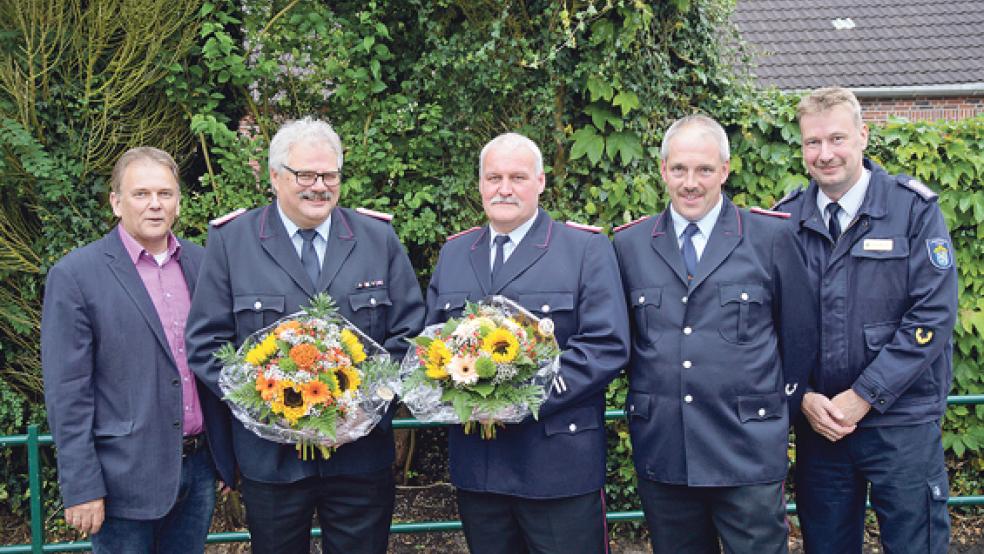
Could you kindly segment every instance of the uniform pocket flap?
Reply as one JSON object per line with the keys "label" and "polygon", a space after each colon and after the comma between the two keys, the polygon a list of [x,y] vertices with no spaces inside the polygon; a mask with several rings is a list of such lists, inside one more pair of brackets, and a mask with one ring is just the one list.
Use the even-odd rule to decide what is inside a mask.
{"label": "uniform pocket flap", "polygon": [[937,476],[928,480],[927,482],[931,498],[935,501],[939,501],[944,502],[948,500],[948,480],[945,472]]}
{"label": "uniform pocket flap", "polygon": [[763,286],[754,284],[723,284],[719,286],[720,302],[722,306],[732,302],[741,302],[743,303],[752,302],[760,304],[763,302]]}
{"label": "uniform pocket flap", "polygon": [[350,306],[353,312],[367,307],[372,308],[382,305],[388,306],[392,305],[387,289],[377,289],[358,293],[354,293],[349,295]]}
{"label": "uniform pocket flap", "polygon": [[457,293],[450,293],[438,295],[435,304],[437,310],[452,311],[460,309],[463,309],[467,301],[467,292],[459,292]]}
{"label": "uniform pocket flap", "polygon": [[284,312],[285,298],[283,295],[271,295],[253,294],[249,295],[238,295],[234,296],[233,312],[252,311],[258,312],[269,310],[280,312]]}
{"label": "uniform pocket flap", "polygon": [[648,305],[659,307],[661,302],[661,297],[662,287],[650,287],[631,290],[629,298],[630,304],[633,306],[640,307]]}
{"label": "uniform pocket flap", "polygon": [[890,259],[905,258],[909,256],[909,245],[906,237],[888,237],[884,238],[870,237],[859,240],[851,249],[851,257],[857,257],[875,259]]}
{"label": "uniform pocket flap", "polygon": [[863,330],[866,346],[871,350],[876,351],[881,350],[884,345],[891,341],[901,322],[894,321],[889,322],[870,324],[864,325]]}
{"label": "uniform pocket flap", "polygon": [[590,406],[586,406],[554,414],[544,420],[545,435],[550,436],[560,434],[575,434],[586,430],[599,429],[602,424],[596,409]]}
{"label": "uniform pocket flap", "polygon": [[571,311],[574,307],[574,301],[573,294],[564,292],[541,292],[519,295],[519,303],[524,307],[532,311],[547,314],[557,311]]}
{"label": "uniform pocket flap", "polygon": [[650,413],[651,395],[646,393],[630,391],[626,399],[626,413],[629,419],[638,418],[646,420],[650,420]]}
{"label": "uniform pocket flap", "polygon": [[93,426],[93,435],[97,437],[112,437],[125,436],[131,433],[133,426],[132,420],[122,421],[107,422]]}
{"label": "uniform pocket flap", "polygon": [[781,418],[785,414],[786,407],[783,401],[782,393],[772,393],[757,395],[746,395],[738,397],[738,408],[739,418],[742,423],[753,421],[761,421]]}

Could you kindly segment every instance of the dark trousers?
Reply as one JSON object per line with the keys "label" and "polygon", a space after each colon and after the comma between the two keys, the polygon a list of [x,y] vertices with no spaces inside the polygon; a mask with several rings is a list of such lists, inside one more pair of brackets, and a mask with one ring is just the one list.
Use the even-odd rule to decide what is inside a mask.
{"label": "dark trousers", "polygon": [[530,499],[507,495],[474,492],[458,489],[458,507],[470,554],[603,554],[609,552],[603,490],[577,496],[552,499]]}
{"label": "dark trousers", "polygon": [[729,487],[696,487],[660,483],[640,477],[637,488],[640,495],[654,554],[701,554],[720,553],[722,545],[726,553],[757,554],[787,553],[788,549],[782,482]]}
{"label": "dark trousers", "polygon": [[306,554],[310,552],[310,534],[312,517],[316,510],[322,533],[322,551],[327,554],[382,554],[386,553],[395,497],[395,486],[391,471],[387,469],[367,474],[308,478],[292,483],[263,483],[244,478],[242,484],[242,496],[246,506],[248,527],[251,535],[252,552],[259,554]]}
{"label": "dark trousers", "polygon": [[806,424],[797,425],[796,501],[806,553],[860,553],[862,549],[866,499],[870,482],[870,499],[879,523],[881,541],[886,553],[946,553],[949,541],[949,521],[947,509],[948,485],[939,423],[932,422],[919,425],[861,428],[834,444],[817,434]]}

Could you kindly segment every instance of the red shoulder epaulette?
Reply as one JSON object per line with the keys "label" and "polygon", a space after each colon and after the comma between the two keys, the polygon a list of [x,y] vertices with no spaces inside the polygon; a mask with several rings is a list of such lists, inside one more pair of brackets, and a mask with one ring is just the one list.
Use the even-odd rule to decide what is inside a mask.
{"label": "red shoulder epaulette", "polygon": [[613,232],[618,232],[625,229],[633,226],[639,223],[645,219],[650,216],[642,216],[642,217],[627,223],[617,226],[613,228]]}
{"label": "red shoulder epaulette", "polygon": [[755,213],[763,215],[785,219],[789,219],[792,213],[773,210],[766,209],[759,207],[753,207],[748,210],[752,213]]}
{"label": "red shoulder epaulette", "polygon": [[585,224],[580,223],[569,220],[566,221],[566,225],[573,228],[585,231],[596,233],[600,233],[603,229],[601,227]]}
{"label": "red shoulder epaulette", "polygon": [[240,208],[233,211],[223,215],[210,220],[209,224],[214,227],[219,227],[243,214],[247,211],[245,208]]}
{"label": "red shoulder epaulette", "polygon": [[393,219],[394,215],[369,209],[360,207],[355,210],[358,213],[371,217],[384,221],[389,222]]}
{"label": "red shoulder epaulette", "polygon": [[458,232],[447,237],[446,241],[449,241],[459,237],[481,229],[483,227],[476,226],[469,229]]}

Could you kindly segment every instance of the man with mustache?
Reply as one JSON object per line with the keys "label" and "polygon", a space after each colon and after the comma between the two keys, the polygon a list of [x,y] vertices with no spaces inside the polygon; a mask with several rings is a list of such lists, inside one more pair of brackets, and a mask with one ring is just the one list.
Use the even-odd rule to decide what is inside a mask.
{"label": "man with mustache", "polygon": [[217,479],[233,484],[235,467],[229,433],[229,409],[188,369],[183,332],[203,255],[203,247],[176,237],[171,228],[180,211],[179,169],[170,154],[152,147],[136,147],[121,155],[112,172],[109,201],[120,222],[106,236],[65,256],[48,271],[41,326],[41,352],[48,417],[57,448],[60,491],[65,503],[65,523],[91,535],[93,551],[98,554],[152,553],[190,554],[203,552],[213,512]]}
{"label": "man with mustache", "polygon": [[458,491],[458,506],[470,552],[478,554],[552,553],[604,553],[608,550],[603,491],[605,472],[606,437],[604,417],[605,387],[628,361],[628,323],[611,243],[593,227],[555,222],[537,203],[545,185],[542,157],[536,144],[520,134],[509,133],[496,137],[483,148],[479,157],[479,189],[488,224],[450,237],[442,249],[427,291],[428,325],[459,316],[467,301],[477,301],[489,295],[503,295],[517,302],[539,317],[552,319],[562,352],[560,373],[537,417],[499,428],[494,439],[484,440],[477,433],[465,435],[460,425],[449,429],[450,476]]}
{"label": "man with mustache", "polygon": [[626,404],[639,490],[654,553],[708,552],[733,552],[762,554],[787,552],[783,483],[787,470],[788,409],[794,409],[800,388],[817,362],[816,297],[808,286],[803,254],[782,218],[788,214],[737,208],[722,191],[731,167],[727,134],[716,121],[700,114],[677,120],[663,136],[660,168],[671,203],[662,213],[616,228],[615,245],[634,332]]}
{"label": "man with mustache", "polygon": [[892,175],[863,155],[869,135],[855,95],[844,88],[826,88],[803,97],[798,108],[804,162],[812,179],[808,189],[793,192],[777,206],[792,213],[789,222],[806,253],[812,284],[820,293],[822,363],[801,403],[806,420],[797,422],[796,491],[798,511],[807,552],[861,552],[868,485],[885,552],[946,552],[949,538],[947,477],[941,440],[941,422],[952,377],[952,335],[957,309],[957,276],[949,233],[934,192],[908,175]]}
{"label": "man with mustache", "polygon": [[[224,342],[240,346],[249,335],[306,305],[314,294],[326,291],[336,302],[340,313],[386,349],[398,361],[408,348],[407,338],[420,333],[425,311],[416,277],[407,255],[384,214],[339,207],[343,153],[339,137],[326,122],[308,118],[286,123],[270,141],[269,173],[276,199],[273,204],[213,221],[199,283],[193,299],[187,335],[191,368],[217,393],[221,363],[212,356]],[[385,553],[395,494],[391,467],[395,456],[390,413],[368,436],[338,448],[328,459],[300,460],[294,445],[265,441],[234,420],[233,441],[240,471],[253,552],[275,554],[309,553],[311,518],[318,512],[324,553]]]}

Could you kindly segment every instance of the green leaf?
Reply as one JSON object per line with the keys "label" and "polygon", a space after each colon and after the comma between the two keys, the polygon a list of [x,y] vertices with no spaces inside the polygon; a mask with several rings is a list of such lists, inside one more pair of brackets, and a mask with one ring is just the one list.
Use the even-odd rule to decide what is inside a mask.
{"label": "green leaf", "polygon": [[495,390],[495,385],[490,382],[480,382],[471,386],[471,391],[472,390],[480,395],[484,398],[486,398]]}
{"label": "green leaf", "polygon": [[634,92],[628,91],[620,91],[614,98],[612,102],[614,105],[621,108],[623,117],[628,115],[632,109],[638,108],[641,105],[638,97]]}
{"label": "green leaf", "polygon": [[614,132],[607,137],[606,151],[609,157],[614,160],[617,153],[620,157],[622,165],[628,165],[635,159],[643,158],[643,151],[641,143],[638,137],[631,131]]}
{"label": "green leaf", "polygon": [[602,100],[610,101],[614,94],[614,90],[612,86],[608,81],[601,78],[589,77],[587,80],[587,86],[589,93],[591,102]]}
{"label": "green leaf", "polygon": [[599,135],[593,127],[585,127],[573,133],[574,143],[571,149],[571,159],[576,160],[586,155],[593,166],[597,164],[600,160],[604,151],[605,146],[605,142],[603,137]]}
{"label": "green leaf", "polygon": [[604,105],[595,103],[596,104],[589,104],[583,111],[590,116],[594,125],[598,130],[603,132],[606,128],[606,124],[611,124],[616,130],[620,130],[623,125],[622,120],[614,113]]}

